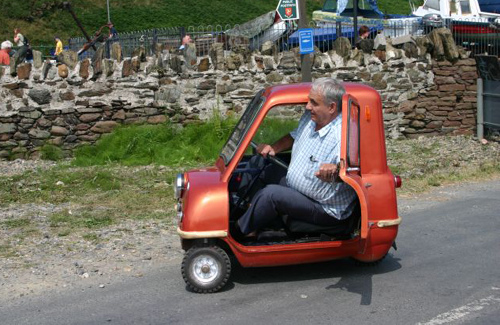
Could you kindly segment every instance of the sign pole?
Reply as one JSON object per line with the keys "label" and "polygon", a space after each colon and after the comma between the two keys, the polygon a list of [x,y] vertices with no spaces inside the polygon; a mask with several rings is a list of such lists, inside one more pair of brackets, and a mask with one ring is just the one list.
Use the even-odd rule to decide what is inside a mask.
{"label": "sign pole", "polygon": [[[301,64],[302,82],[311,82],[312,80],[311,72],[312,62],[310,54],[301,54]],[[299,29],[304,28],[308,28],[308,25],[306,9],[306,0],[299,0],[299,20],[298,25]]]}

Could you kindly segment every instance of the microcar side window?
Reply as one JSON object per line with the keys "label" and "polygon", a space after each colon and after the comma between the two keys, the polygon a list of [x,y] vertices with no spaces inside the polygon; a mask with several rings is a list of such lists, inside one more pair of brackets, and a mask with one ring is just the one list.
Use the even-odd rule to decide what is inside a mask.
{"label": "microcar side window", "polygon": [[233,157],[235,153],[249,129],[260,110],[265,101],[265,97],[261,97],[264,90],[260,90],[254,97],[247,107],[233,131],[231,135],[226,143],[222,149],[220,156],[223,160],[225,165],[227,166]]}
{"label": "microcar side window", "polygon": [[360,166],[359,139],[360,141],[359,118],[359,107],[357,103],[349,99],[348,112],[348,140],[347,144],[348,144],[347,152],[348,166],[352,168],[359,168]]}

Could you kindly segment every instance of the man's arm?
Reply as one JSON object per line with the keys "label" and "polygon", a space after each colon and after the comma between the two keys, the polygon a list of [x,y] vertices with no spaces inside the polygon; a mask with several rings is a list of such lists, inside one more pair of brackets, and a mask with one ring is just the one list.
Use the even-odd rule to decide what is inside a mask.
{"label": "man's arm", "polygon": [[257,153],[261,154],[262,156],[267,157],[268,154],[272,156],[274,156],[278,153],[286,150],[291,148],[293,144],[294,140],[290,135],[291,134],[287,134],[281,138],[273,144],[272,145],[264,144],[259,144],[257,148]]}

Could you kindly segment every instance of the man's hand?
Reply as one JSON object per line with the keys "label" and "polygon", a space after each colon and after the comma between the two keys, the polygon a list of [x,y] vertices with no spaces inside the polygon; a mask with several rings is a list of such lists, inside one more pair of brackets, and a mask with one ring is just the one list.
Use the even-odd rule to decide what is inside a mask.
{"label": "man's hand", "polygon": [[336,164],[323,163],[325,164],[321,164],[319,170],[315,172],[315,176],[319,178],[321,180],[325,182],[332,182],[338,175],[338,169]]}
{"label": "man's hand", "polygon": [[257,153],[261,155],[266,158],[268,155],[275,156],[276,153],[274,149],[271,145],[265,144],[259,144],[256,149]]}

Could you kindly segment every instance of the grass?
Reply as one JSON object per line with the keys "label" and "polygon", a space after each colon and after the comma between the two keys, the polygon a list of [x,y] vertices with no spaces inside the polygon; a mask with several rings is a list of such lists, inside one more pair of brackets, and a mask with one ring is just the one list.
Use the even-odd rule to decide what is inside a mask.
{"label": "grass", "polygon": [[[167,124],[154,126],[128,126],[119,129],[100,140],[95,147],[85,147],[78,151],[72,162],[60,162],[50,169],[30,171],[20,175],[0,176],[0,206],[31,204],[64,206],[63,210],[58,210],[38,222],[47,222],[52,236],[65,237],[78,236],[94,244],[101,240],[98,231],[103,228],[116,227],[126,231],[126,222],[160,221],[172,226],[175,222],[174,200],[172,190],[172,184],[176,173],[188,169],[212,165],[234,124],[234,120],[223,120],[215,116],[209,123],[189,126],[179,129]],[[398,195],[412,195],[437,186],[474,179],[489,179],[500,175],[500,145],[496,143],[482,145],[468,137],[457,137],[451,138],[438,137],[414,140],[387,140],[388,162],[392,171],[403,177],[403,188],[398,190]],[[16,256],[11,244],[15,240],[44,235],[29,216],[19,216],[18,218],[0,221],[0,228],[10,232],[0,247],[0,257],[11,257]],[[257,132],[256,141],[270,143],[295,127],[296,123],[288,120],[272,119],[266,121]]]}
{"label": "grass", "polygon": [[207,123],[187,126],[181,130],[169,124],[158,126],[151,125],[133,126],[124,126],[119,128],[111,135],[104,136],[96,146],[85,146],[78,149],[75,154],[73,166],[84,166],[103,165],[115,162],[128,166],[147,165],[152,164],[174,166],[183,166],[187,164],[205,164],[213,161],[229,135],[235,123],[233,119],[223,120],[215,116]]}

